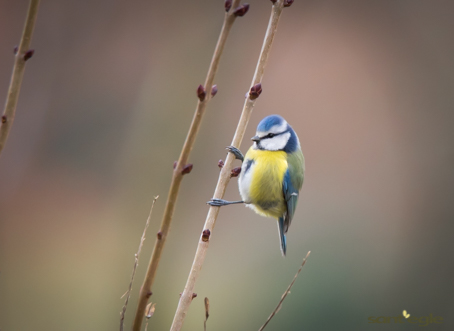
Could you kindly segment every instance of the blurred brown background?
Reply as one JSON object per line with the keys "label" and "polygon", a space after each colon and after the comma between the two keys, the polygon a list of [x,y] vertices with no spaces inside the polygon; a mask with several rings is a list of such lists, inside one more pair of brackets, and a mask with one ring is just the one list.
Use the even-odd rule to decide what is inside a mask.
{"label": "blurred brown background", "polygon": [[[444,324],[426,326],[431,330],[453,330],[454,292],[453,280],[454,162],[454,3],[449,1],[297,1],[283,13],[263,83],[263,88],[241,149],[246,152],[257,123],[265,116],[277,112],[286,118],[298,133],[306,160],[307,173],[299,206],[288,236],[289,247],[286,260],[280,256],[276,223],[238,205],[221,210],[207,257],[184,330],[203,330],[203,297],[209,296],[212,308],[207,330],[257,330],[274,308],[308,250],[313,252],[292,292],[267,330],[404,330],[419,327],[411,324],[368,324],[368,316],[400,316],[404,308],[413,316],[443,316]],[[128,328],[163,211],[174,162],[178,157],[196,105],[196,87],[203,82],[223,18],[223,1],[42,1],[32,45],[37,52],[27,66],[13,129],[0,161],[0,330],[118,330],[122,296],[128,286],[134,258],[153,196],[162,195],[155,207],[126,320]],[[190,160],[195,168],[184,180],[172,227],[151,299],[158,304],[148,330],[168,330],[194,256],[197,241],[218,176],[217,160],[225,157],[224,147],[230,143],[253,73],[270,12],[270,1],[252,0],[249,13],[235,23],[215,81],[220,90],[209,106]],[[5,98],[13,62],[13,48],[19,41],[29,1],[1,1],[0,6],[0,96]],[[226,199],[239,197],[235,180],[231,181]]]}

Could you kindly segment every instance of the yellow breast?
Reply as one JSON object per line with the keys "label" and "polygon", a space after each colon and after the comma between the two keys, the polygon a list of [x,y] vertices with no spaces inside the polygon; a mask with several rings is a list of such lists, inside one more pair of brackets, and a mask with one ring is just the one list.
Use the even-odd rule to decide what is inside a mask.
{"label": "yellow breast", "polygon": [[286,207],[283,194],[283,179],[288,167],[286,153],[282,151],[275,151],[255,150],[251,148],[245,156],[245,163],[252,159],[253,163],[250,169],[251,173],[249,174],[250,178],[247,195],[254,210],[260,214],[277,218],[281,217],[286,210]]}

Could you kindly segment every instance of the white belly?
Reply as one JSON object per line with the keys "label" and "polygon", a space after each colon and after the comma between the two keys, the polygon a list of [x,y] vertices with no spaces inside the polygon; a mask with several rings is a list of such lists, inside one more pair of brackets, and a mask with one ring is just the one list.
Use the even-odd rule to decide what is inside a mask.
{"label": "white belly", "polygon": [[[250,191],[255,164],[256,163],[251,160],[249,160],[245,159],[242,165],[242,169],[240,174],[238,183],[239,187],[239,191],[243,201],[247,204],[249,204],[253,201],[251,201]],[[248,162],[251,162],[250,166],[248,168]]]}

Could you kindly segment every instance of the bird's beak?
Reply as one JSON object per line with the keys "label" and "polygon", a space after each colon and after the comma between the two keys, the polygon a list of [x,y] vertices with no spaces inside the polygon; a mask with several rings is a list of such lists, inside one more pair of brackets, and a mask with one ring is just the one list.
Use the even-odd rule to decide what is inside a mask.
{"label": "bird's beak", "polygon": [[256,135],[257,136],[252,137],[251,140],[255,142],[259,142],[260,141],[260,137]]}

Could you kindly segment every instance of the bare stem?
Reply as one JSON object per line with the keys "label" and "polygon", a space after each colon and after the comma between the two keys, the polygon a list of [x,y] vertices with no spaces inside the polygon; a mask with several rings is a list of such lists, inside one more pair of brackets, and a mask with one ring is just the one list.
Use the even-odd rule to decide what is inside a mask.
{"label": "bare stem", "polygon": [[205,309],[205,316],[204,327],[204,331],[206,331],[206,324],[209,317],[209,301],[208,297],[205,297],[204,301]]}
{"label": "bare stem", "polygon": [[29,6],[24,28],[19,46],[16,52],[14,65],[3,114],[1,119],[0,130],[0,155],[1,155],[14,120],[17,104],[25,68],[25,62],[33,55],[33,51],[29,49],[30,44],[36,20],[40,0],[31,0]]}
{"label": "bare stem", "polygon": [[133,331],[140,331],[144,313],[155,277],[167,236],[169,232],[178,194],[183,176],[185,167],[197,136],[207,104],[212,97],[211,92],[214,80],[224,48],[228,36],[236,17],[234,10],[238,5],[241,0],[233,0],[231,8],[225,15],[223,24],[210,65],[205,82],[204,89],[206,94],[204,98],[199,98],[196,110],[180,156],[174,170],[163,217],[160,230],[157,237],[144,281],[140,291],[138,305],[133,325]]}
{"label": "bare stem", "polygon": [[[209,243],[209,238],[206,234],[212,234],[220,208],[211,206],[208,213],[193,262],[184,290],[181,296],[175,316],[171,327],[171,331],[180,331],[192,300],[192,294],[206,255]],[[265,68],[276,31],[279,19],[283,9],[284,4],[284,0],[278,0],[272,7],[271,15],[263,44],[251,86],[253,87],[260,83],[263,77]],[[250,93],[244,104],[242,113],[231,145],[235,147],[239,147],[241,143],[249,120],[256,101],[256,97],[252,98]],[[214,194],[214,198],[223,198],[225,191],[230,179],[232,165],[235,158],[232,153],[229,153],[219,176],[218,182]]]}
{"label": "bare stem", "polygon": [[284,300],[289,293],[291,288],[295,282],[298,276],[306,262],[306,261],[310,254],[310,251],[309,251],[303,261],[302,264],[297,272],[294,277],[292,281],[282,296],[278,304],[266,321],[264,325],[258,331],[262,331],[274,316],[280,309]]}
{"label": "bare stem", "polygon": [[124,321],[126,309],[129,301],[130,295],[132,288],[135,275],[138,265],[140,255],[143,245],[145,238],[146,232],[149,226],[154,205],[159,196],[155,196],[153,200],[150,210],[142,236],[140,242],[138,250],[136,254],[135,255],[135,261],[132,274],[131,279],[128,290],[123,296],[127,295],[126,296],[126,299],[122,310],[120,314],[121,318],[120,319],[120,331],[123,331],[124,327]]}

